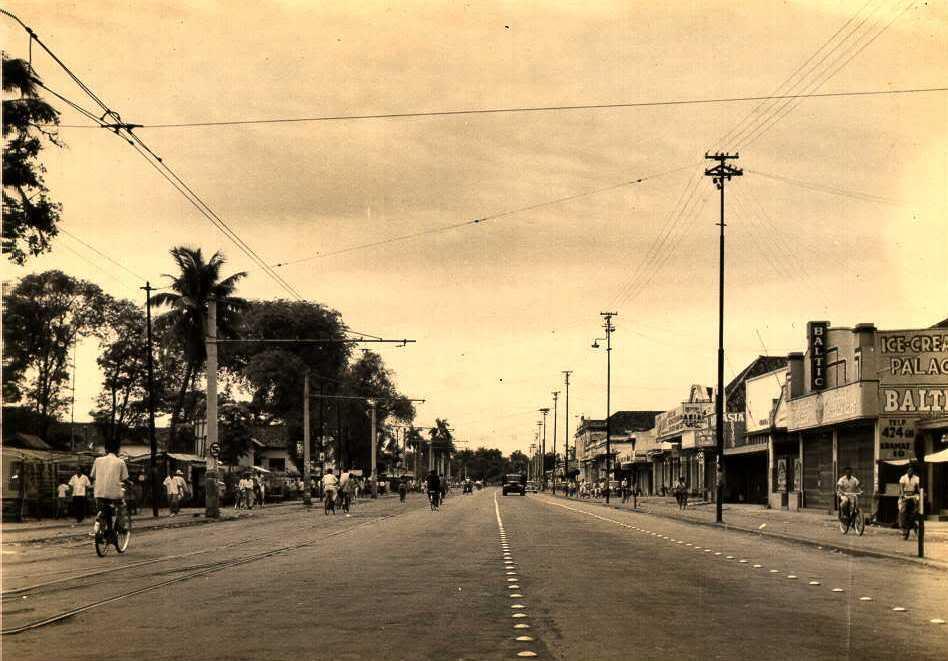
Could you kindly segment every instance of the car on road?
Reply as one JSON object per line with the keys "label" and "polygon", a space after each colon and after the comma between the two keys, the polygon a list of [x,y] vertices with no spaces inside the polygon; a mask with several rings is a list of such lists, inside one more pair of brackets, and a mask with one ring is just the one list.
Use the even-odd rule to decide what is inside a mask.
{"label": "car on road", "polygon": [[506,474],[502,486],[502,492],[504,496],[508,495],[510,493],[519,493],[519,495],[524,496],[526,491],[525,485],[521,475],[519,474]]}
{"label": "car on road", "polygon": [[527,482],[525,489],[526,491],[534,493],[539,493],[539,487],[536,482]]}

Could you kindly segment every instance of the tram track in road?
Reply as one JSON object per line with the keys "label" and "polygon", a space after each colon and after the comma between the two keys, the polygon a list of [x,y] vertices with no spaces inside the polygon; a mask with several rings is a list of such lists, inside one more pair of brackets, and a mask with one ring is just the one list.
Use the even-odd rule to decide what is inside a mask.
{"label": "tram track in road", "polygon": [[[10,636],[34,630],[69,619],[82,613],[145,593],[167,587],[229,569],[307,547],[315,546],[326,540],[395,518],[413,510],[407,510],[399,513],[379,515],[367,521],[296,543],[206,564],[184,568],[162,570],[159,574],[182,571],[188,572],[182,575],[142,586],[55,613],[33,621],[0,630],[0,636]],[[122,568],[129,569],[170,560],[165,557]],[[77,578],[73,577],[67,580],[82,580],[99,576],[103,572],[90,572]],[[177,554],[177,559],[197,555],[197,551],[185,554]],[[206,551],[219,550],[224,547],[214,547]],[[147,574],[138,578],[148,578],[155,574]],[[96,583],[77,587],[93,587]],[[21,592],[18,596],[25,596]]]}

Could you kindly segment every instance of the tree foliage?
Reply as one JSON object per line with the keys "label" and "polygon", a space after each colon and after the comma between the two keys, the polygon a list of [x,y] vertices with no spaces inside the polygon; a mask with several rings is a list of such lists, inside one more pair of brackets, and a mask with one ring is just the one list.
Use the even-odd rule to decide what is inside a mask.
{"label": "tree foliage", "polygon": [[220,426],[220,459],[225,464],[233,466],[238,465],[240,458],[249,453],[252,446],[252,434],[256,417],[249,403],[230,400],[224,400],[219,404]]}
{"label": "tree foliage", "polygon": [[103,322],[97,332],[102,347],[97,362],[103,375],[102,388],[96,400],[96,408],[91,415],[108,435],[120,438],[132,431],[143,429],[147,420],[147,362],[146,321],[145,315],[138,306],[127,300],[109,300],[103,308]]}
{"label": "tree foliage", "polygon": [[78,338],[92,335],[102,325],[103,317],[102,311],[108,298],[96,284],[70,277],[58,269],[25,276],[4,299],[3,337],[4,341],[4,400],[10,402],[25,400],[44,422],[44,428],[36,431],[44,435],[54,416],[65,408],[68,401],[64,392],[69,376],[69,353]]}
{"label": "tree foliage", "polygon": [[44,178],[45,168],[39,159],[44,137],[54,145],[62,147],[55,127],[59,122],[59,113],[37,94],[37,78],[27,62],[21,59],[12,59],[3,54],[2,63],[3,91],[8,98],[3,99],[3,132],[4,144],[2,160],[3,183],[2,200],[3,214],[2,231],[2,245],[10,260],[21,265],[30,257],[50,250],[50,240],[58,233],[57,226],[61,212],[61,205],[51,200]]}

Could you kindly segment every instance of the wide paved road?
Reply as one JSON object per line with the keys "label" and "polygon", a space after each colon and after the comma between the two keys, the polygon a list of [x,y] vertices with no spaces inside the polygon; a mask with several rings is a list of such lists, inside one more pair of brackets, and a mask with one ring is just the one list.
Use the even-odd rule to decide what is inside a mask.
{"label": "wide paved road", "polygon": [[358,506],[349,518],[284,507],[235,523],[158,531],[136,536],[128,555],[99,560],[88,543],[22,549],[4,557],[3,630],[8,631],[86,605],[96,606],[58,622],[2,637],[4,658],[19,659],[369,659],[516,659],[518,655],[562,659],[934,659],[948,656],[948,626],[930,621],[948,618],[948,573],[909,565],[833,554],[809,548],[541,495],[503,497],[490,488],[471,496],[451,495],[441,512],[432,512],[418,495],[403,504],[392,498]]}

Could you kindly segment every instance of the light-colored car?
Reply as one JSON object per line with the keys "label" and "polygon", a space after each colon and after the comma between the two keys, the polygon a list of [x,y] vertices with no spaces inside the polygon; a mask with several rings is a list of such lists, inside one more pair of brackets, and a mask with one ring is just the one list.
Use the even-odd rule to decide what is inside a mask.
{"label": "light-colored car", "polygon": [[526,491],[528,492],[537,493],[539,492],[539,488],[537,483],[533,482],[527,482],[526,487]]}

